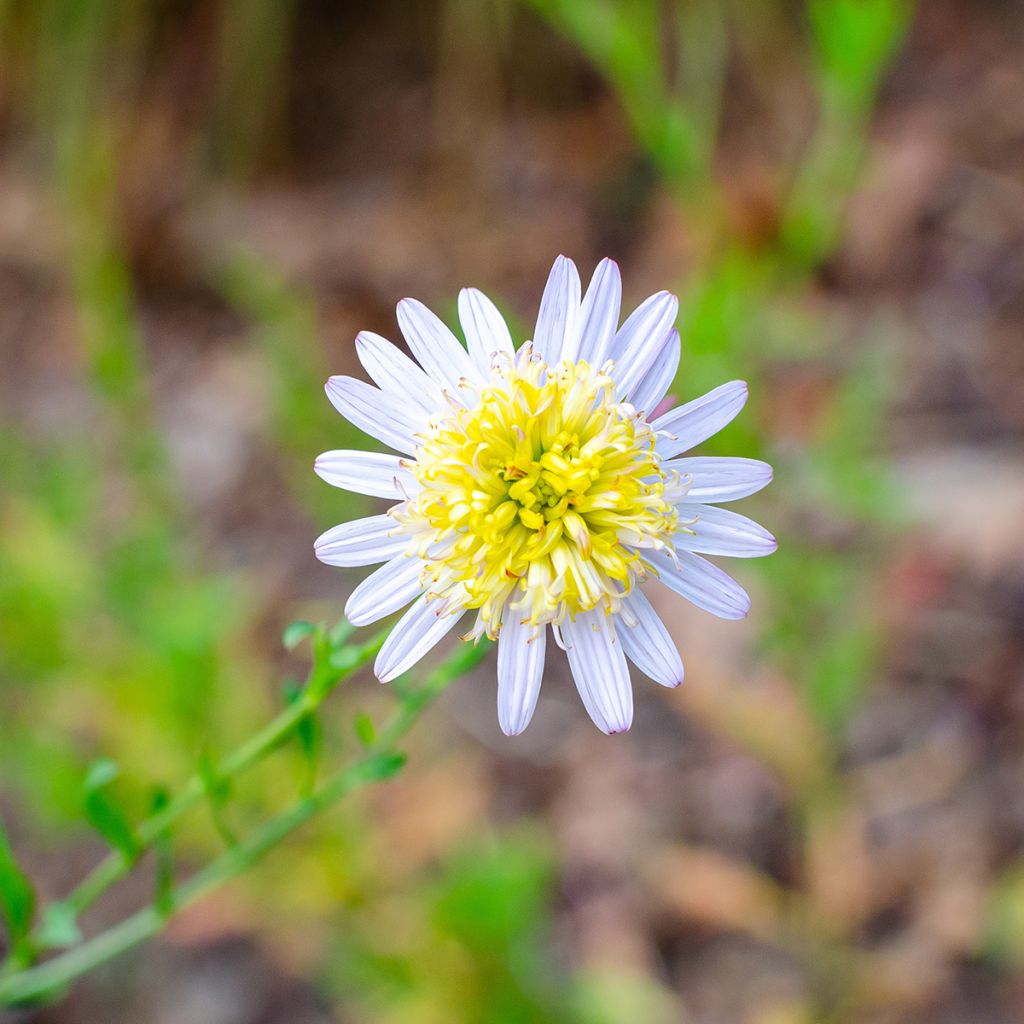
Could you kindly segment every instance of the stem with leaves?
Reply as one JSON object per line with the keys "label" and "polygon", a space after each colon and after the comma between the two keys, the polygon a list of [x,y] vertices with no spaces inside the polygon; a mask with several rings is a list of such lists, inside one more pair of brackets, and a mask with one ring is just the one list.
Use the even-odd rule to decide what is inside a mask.
{"label": "stem with leaves", "polygon": [[207,766],[185,784],[181,791],[131,832],[131,839],[110,853],[65,899],[48,907],[41,926],[30,931],[32,900],[0,829],[0,873],[8,877],[0,892],[13,892],[17,913],[10,914],[10,898],[1,902],[11,935],[12,954],[0,977],[0,1007],[26,1004],[58,996],[70,982],[161,931],[173,916],[203,896],[241,874],[305,823],[323,813],[355,788],[392,777],[405,763],[396,745],[449,683],[472,667],[487,653],[488,644],[461,647],[417,687],[400,680],[394,686],[400,705],[378,733],[362,729],[365,746],[360,755],[238,841],[187,880],[161,889],[159,878],[169,876],[158,869],[158,890],[153,903],[87,941],[79,938],[64,953],[33,966],[32,959],[57,944],[46,934],[45,923],[57,919],[71,924],[65,931],[77,932],[75,918],[117,881],[132,871],[142,853],[153,848],[159,857],[175,822],[204,799],[210,799],[211,773],[225,783],[258,763],[291,738],[312,718],[324,698],[342,681],[374,657],[387,633],[383,633],[360,645],[344,645],[345,634],[300,625],[285,639],[297,642],[304,634],[312,637],[314,657],[309,676],[296,699],[255,736],[211,768]]}

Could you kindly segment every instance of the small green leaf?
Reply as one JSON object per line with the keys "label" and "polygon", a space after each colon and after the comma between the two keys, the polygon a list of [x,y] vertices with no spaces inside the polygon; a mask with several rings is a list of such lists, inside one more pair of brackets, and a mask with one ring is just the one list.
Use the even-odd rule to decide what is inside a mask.
{"label": "small green leaf", "polygon": [[38,934],[40,944],[47,949],[64,949],[77,944],[82,941],[83,936],[74,911],[64,903],[58,902],[46,906],[43,910],[41,923]]}
{"label": "small green leaf", "polygon": [[230,793],[231,786],[230,781],[221,775],[215,755],[209,746],[202,746],[197,762],[197,769],[207,796],[218,806],[223,805]]}
{"label": "small green leaf", "polygon": [[343,673],[352,671],[362,663],[363,658],[361,650],[358,646],[348,645],[336,649],[329,655],[329,663],[332,668]]}
{"label": "small green leaf", "polygon": [[[158,913],[165,919],[169,917],[173,911],[173,890],[174,880],[173,857],[169,832],[163,831],[154,842],[156,857],[156,869],[154,881],[154,895],[153,904]],[[166,789],[160,788],[155,792],[152,803],[152,813],[157,814],[165,808],[171,800]]]}
{"label": "small green leaf", "polygon": [[367,747],[371,746],[376,742],[377,732],[375,725],[371,717],[366,712],[360,712],[356,717],[354,721],[354,727],[356,735],[360,742]]}
{"label": "small green leaf", "polygon": [[[302,793],[310,793],[315,785],[321,738],[321,728],[312,709],[307,714],[298,720],[295,726],[295,734],[306,759],[306,771],[301,786]],[[290,706],[303,697],[306,688],[294,680],[287,680],[284,685],[284,693],[286,704]]]}
{"label": "small green leaf", "polygon": [[300,746],[308,759],[315,760],[318,751],[319,731],[318,721],[313,714],[309,714],[298,723],[296,731]]}
{"label": "small green leaf", "polygon": [[102,759],[93,763],[87,773],[85,784],[85,810],[88,820],[110,845],[119,851],[128,863],[133,863],[141,851],[141,845],[133,828],[106,791],[106,787],[118,776],[119,770],[115,762],[109,759]]}
{"label": "small green leaf", "polygon": [[290,623],[284,630],[282,636],[282,643],[287,650],[294,650],[303,640],[316,634],[318,630],[317,626],[310,622],[301,620]]}
{"label": "small green leaf", "polygon": [[197,770],[210,806],[214,824],[221,837],[229,847],[237,846],[237,839],[223,816],[223,809],[231,793],[231,782],[221,774],[214,754],[209,746],[204,746],[200,752],[197,764]]}
{"label": "small green leaf", "polygon": [[35,894],[30,881],[17,863],[2,824],[0,824],[0,909],[8,930],[11,947],[16,950],[22,949],[32,923],[35,907]]}
{"label": "small green leaf", "polygon": [[107,785],[119,776],[119,769],[116,763],[112,759],[104,758],[93,762],[87,772],[85,786],[87,791],[97,790]]}
{"label": "small green leaf", "polygon": [[364,770],[367,782],[385,781],[395,776],[404,766],[407,759],[405,753],[393,752],[378,755],[365,762]]}
{"label": "small green leaf", "polygon": [[352,672],[357,668],[372,661],[383,645],[388,635],[387,630],[382,630],[365,642],[360,644],[349,644],[335,649],[328,660],[332,667],[344,673]]}
{"label": "small green leaf", "polygon": [[306,760],[306,772],[301,787],[304,794],[311,793],[315,786],[321,746],[322,734],[321,727],[318,719],[311,713],[302,719],[298,724],[296,730],[296,735]]}

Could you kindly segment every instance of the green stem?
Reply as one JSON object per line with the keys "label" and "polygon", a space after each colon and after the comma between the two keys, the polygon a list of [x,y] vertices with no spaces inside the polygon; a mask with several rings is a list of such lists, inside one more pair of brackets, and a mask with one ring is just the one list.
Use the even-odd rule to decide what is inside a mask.
{"label": "green stem", "polygon": [[[484,657],[489,644],[466,645],[428,677],[421,688],[401,693],[402,703],[370,748],[355,762],[326,781],[312,793],[266,821],[255,832],[175,888],[161,912],[152,906],[142,909],[106,931],[44,963],[0,978],[0,1006],[15,1006],[44,998],[91,970],[160,932],[172,916],[216,888],[237,877],[301,826],[338,802],[343,796],[362,785],[390,775],[396,744],[409,730],[427,706],[436,699],[449,683]],[[244,751],[256,751],[255,738],[233,755],[232,764]],[[158,820],[166,827],[165,812],[154,816],[148,824]],[[258,735],[269,735],[270,727]]]}
{"label": "green stem", "polygon": [[[355,650],[349,662],[342,669],[334,669],[318,655],[301,696],[252,737],[233,752],[225,756],[218,766],[218,775],[226,780],[242,774],[278,747],[293,734],[303,720],[314,711],[327,693],[374,656],[386,638],[388,631],[383,631]],[[74,914],[80,914],[111,886],[131,871],[135,863],[113,850],[65,899],[64,904]],[[141,823],[136,830],[141,847],[147,848],[171,827],[176,820],[205,798],[205,789],[202,778],[197,774],[189,779],[179,794],[173,798],[159,811]]]}
{"label": "green stem", "polygon": [[373,769],[380,756],[380,752],[365,757],[324,784],[309,796],[265,822],[253,835],[227,851],[173,891],[164,913],[151,906],[144,908],[108,930],[40,966],[16,973],[0,981],[0,1006],[12,1006],[38,999],[61,988],[74,979],[161,931],[169,918],[217,887],[236,877],[296,829],[361,784],[375,777]]}

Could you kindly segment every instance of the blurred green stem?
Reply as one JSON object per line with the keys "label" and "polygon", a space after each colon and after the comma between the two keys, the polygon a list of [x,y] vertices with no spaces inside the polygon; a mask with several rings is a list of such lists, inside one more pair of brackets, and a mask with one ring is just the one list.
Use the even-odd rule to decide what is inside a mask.
{"label": "blurred green stem", "polygon": [[380,776],[373,774],[382,755],[378,753],[364,757],[317,789],[314,793],[270,819],[250,837],[227,851],[187,881],[173,890],[164,908],[159,910],[154,905],[144,908],[117,925],[48,962],[13,974],[0,981],[0,1006],[13,1006],[42,998],[60,989],[69,982],[161,931],[169,918],[209,892],[237,876],[301,825],[336,802],[339,798],[361,783]]}
{"label": "blurred green stem", "polygon": [[[161,931],[174,914],[242,873],[301,826],[335,804],[343,796],[362,785],[391,777],[404,763],[394,747],[418,720],[423,711],[458,677],[486,656],[489,645],[462,645],[450,659],[428,675],[423,685],[412,690],[399,686],[401,705],[364,753],[301,800],[270,818],[247,838],[233,846],[185,882],[174,888],[161,908],[146,907],[115,926],[43,964],[14,972],[0,979],[0,1007],[19,1005],[46,997],[82,975]],[[260,759],[293,731],[299,720],[313,709],[300,698],[269,726],[223,762],[222,771],[234,774]],[[173,820],[202,798],[202,784],[194,777],[179,797],[139,828],[140,836],[152,840],[167,830]],[[92,899],[128,870],[121,858],[113,855],[69,899]],[[339,674],[338,679],[365,662],[379,648],[385,634],[380,634],[358,649],[351,668]],[[315,683],[306,690],[315,693]]]}
{"label": "blurred green stem", "polygon": [[[343,665],[332,664],[325,652],[317,652],[301,696],[254,736],[222,760],[217,767],[217,776],[225,781],[241,774],[259,762],[291,736],[306,717],[313,713],[334,687],[375,656],[388,635],[385,629],[364,644],[346,651],[351,653]],[[118,851],[112,851],[69,895],[63,903],[75,916],[89,906],[113,884],[131,871],[134,864]],[[138,826],[137,835],[141,845],[148,848],[173,825],[178,818],[204,799],[207,790],[199,773],[189,779],[179,794],[168,802],[166,806]]]}

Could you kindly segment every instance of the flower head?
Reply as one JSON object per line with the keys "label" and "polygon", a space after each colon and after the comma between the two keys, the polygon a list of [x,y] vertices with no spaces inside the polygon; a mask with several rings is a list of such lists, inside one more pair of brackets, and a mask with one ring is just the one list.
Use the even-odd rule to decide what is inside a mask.
{"label": "flower head", "polygon": [[515,351],[506,323],[492,302],[473,288],[459,294],[459,314],[469,351],[435,315],[413,299],[398,303],[399,324],[417,363],[381,337],[364,331],[356,340],[361,363],[379,388],[349,377],[331,377],[327,396],[344,417],[406,457],[357,451],[328,451],[317,460],[316,472],[335,486],[396,501],[387,514],[347,523],[326,532],[316,542],[316,554],[325,563],[344,566],[384,563],[355,589],[345,608],[354,625],[367,625],[413,602],[383,645],[374,669],[384,682],[409,669],[471,611],[475,616],[463,639],[487,636],[498,641],[498,715],[507,734],[520,733],[532,716],[540,687],[548,629],[566,652],[581,698],[594,721],[605,733],[624,731],[632,720],[632,696],[626,658],[658,683],[673,687],[683,680],[683,662],[644,591],[653,579],[723,618],[741,618],[750,606],[743,588],[700,554],[755,556],[774,551],[775,539],[751,520],[716,505],[756,492],[772,479],[766,463],[740,458],[675,458],[723,428],[744,406],[747,386],[737,380],[655,418],[678,367],[677,298],[666,292],[655,294],[618,327],[621,287],[617,265],[608,259],[599,264],[584,297],[573,261],[557,258],[544,293],[534,338]]}

